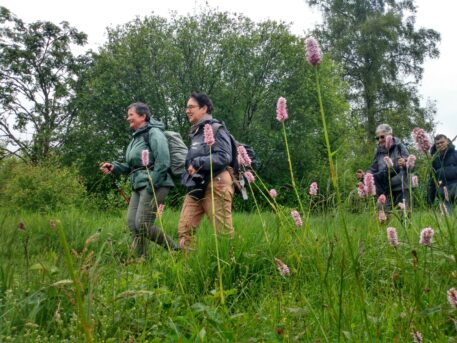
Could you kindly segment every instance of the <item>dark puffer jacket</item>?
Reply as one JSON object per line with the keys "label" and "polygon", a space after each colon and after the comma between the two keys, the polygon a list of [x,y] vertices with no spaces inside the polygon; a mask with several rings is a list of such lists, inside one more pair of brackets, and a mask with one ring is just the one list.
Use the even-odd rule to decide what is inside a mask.
{"label": "dark puffer jacket", "polygon": [[[449,188],[454,188],[454,186],[457,182],[457,153],[453,144],[449,144],[448,148],[443,154],[437,153],[436,145],[433,145],[431,152],[432,156],[435,156],[432,163],[433,172],[435,175],[436,179],[440,185],[440,193],[442,189],[442,186],[446,186]],[[427,198],[427,202],[430,204],[434,202],[436,195],[436,185],[432,175],[430,175],[428,186]]]}
{"label": "dark puffer jacket", "polygon": [[[190,133],[191,143],[186,159],[185,168],[187,169],[191,164],[196,171],[198,175],[207,179],[210,174],[210,147],[205,143],[204,132],[204,128],[205,124],[212,124],[215,120],[206,120],[192,128]],[[215,176],[227,168],[230,164],[232,160],[232,147],[229,135],[225,129],[222,126],[217,132],[215,136],[215,142],[211,147],[211,155],[213,172],[213,176]],[[185,172],[182,178],[182,182],[184,186],[189,186],[190,176]]]}
{"label": "dark puffer jacket", "polygon": [[390,183],[393,191],[401,191],[402,187],[402,176],[405,188],[408,186],[406,168],[402,174],[402,169],[398,164],[398,159],[402,156],[405,160],[410,155],[405,145],[397,138],[393,136],[393,142],[391,147],[388,151],[385,147],[378,146],[372,165],[369,167],[368,171],[374,175],[377,195],[385,194],[386,195],[390,193],[389,186],[389,178],[388,167],[383,157],[389,156],[393,163],[393,167],[390,168]]}

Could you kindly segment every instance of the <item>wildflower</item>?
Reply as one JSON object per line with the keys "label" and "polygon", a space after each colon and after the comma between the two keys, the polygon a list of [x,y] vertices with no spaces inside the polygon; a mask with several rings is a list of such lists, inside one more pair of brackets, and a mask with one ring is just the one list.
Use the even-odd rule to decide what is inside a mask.
{"label": "wildflower", "polygon": [[366,190],[365,192],[365,187],[363,182],[359,182],[357,187],[358,195],[362,198],[366,197],[367,195]]}
{"label": "wildflower", "polygon": [[375,185],[374,178],[373,174],[369,173],[366,173],[364,177],[364,181],[365,193],[369,195],[376,195],[376,189]]}
{"label": "wildflower", "polygon": [[270,188],[269,193],[272,198],[276,198],[277,196],[277,191],[275,189],[271,189]]}
{"label": "wildflower", "polygon": [[301,227],[303,224],[301,217],[298,211],[294,210],[292,212],[291,210],[291,215],[294,220],[297,227]]}
{"label": "wildflower", "polygon": [[164,208],[164,204],[159,204],[157,211],[157,216],[160,217],[163,215]]}
{"label": "wildflower", "polygon": [[280,275],[284,277],[287,276],[289,276],[290,272],[288,266],[279,259],[278,258],[274,258],[274,260],[278,268]]}
{"label": "wildflower", "polygon": [[413,340],[414,343],[421,343],[423,342],[423,338],[421,333],[419,331],[415,330],[414,329],[411,333]]}
{"label": "wildflower", "polygon": [[411,180],[412,186],[413,188],[417,188],[419,184],[418,177],[419,176],[415,175],[413,176],[412,176]]}
{"label": "wildflower", "polygon": [[409,169],[413,169],[415,166],[416,156],[412,154],[408,156],[406,163],[406,167]]}
{"label": "wildflower", "polygon": [[414,128],[412,132],[413,140],[415,141],[417,150],[422,151],[420,152],[426,153],[430,150],[431,146],[430,138],[428,136],[422,128]]}
{"label": "wildflower", "polygon": [[279,122],[283,122],[288,119],[287,106],[287,101],[284,97],[280,97],[277,102],[276,114],[276,118]]}
{"label": "wildflower", "polygon": [[19,222],[18,225],[18,230],[22,231],[26,231],[26,226],[24,222]]}
{"label": "wildflower", "polygon": [[406,207],[405,203],[401,202],[399,203],[398,204],[399,208],[402,210],[404,210]]}
{"label": "wildflower", "polygon": [[392,135],[387,135],[385,138],[385,148],[389,151],[393,144],[393,139]]}
{"label": "wildflower", "polygon": [[452,307],[457,308],[457,291],[455,288],[451,288],[447,291],[448,301],[449,303]]}
{"label": "wildflower", "polygon": [[313,182],[313,184],[312,182],[309,189],[309,193],[311,196],[315,196],[317,195],[318,187],[318,186],[317,182]]}
{"label": "wildflower", "polygon": [[387,219],[386,215],[384,211],[385,210],[380,210],[378,214],[378,219],[380,223],[384,223]]}
{"label": "wildflower", "polygon": [[255,181],[255,177],[254,176],[250,171],[246,171],[244,174],[244,175],[246,178],[248,182],[249,183],[253,183]]}
{"label": "wildflower", "polygon": [[387,230],[387,237],[390,244],[394,247],[396,247],[398,244],[398,237],[397,233],[396,228],[392,227],[388,227]]}
{"label": "wildflower", "polygon": [[427,227],[422,230],[420,234],[420,244],[426,246],[430,246],[432,242],[431,241],[434,234],[434,230],[430,227]]}
{"label": "wildflower", "polygon": [[146,167],[149,165],[149,150],[145,149],[144,151],[143,149],[141,154],[143,166]]}
{"label": "wildflower", "polygon": [[246,166],[250,166],[252,162],[244,146],[243,145],[239,145],[237,149],[238,149],[238,161],[240,165]]}
{"label": "wildflower", "polygon": [[204,142],[210,146],[214,144],[215,142],[212,126],[210,124],[206,124],[204,127]]}
{"label": "wildflower", "polygon": [[321,50],[317,41],[314,37],[308,37],[305,42],[306,48],[307,61],[312,65],[320,64],[322,59],[322,54]]}
{"label": "wildflower", "polygon": [[393,167],[393,163],[392,159],[388,156],[384,156],[384,160],[386,164],[389,167],[387,168],[391,168]]}
{"label": "wildflower", "polygon": [[378,198],[377,202],[379,203],[377,204],[384,205],[386,202],[386,196],[383,194],[381,194]]}

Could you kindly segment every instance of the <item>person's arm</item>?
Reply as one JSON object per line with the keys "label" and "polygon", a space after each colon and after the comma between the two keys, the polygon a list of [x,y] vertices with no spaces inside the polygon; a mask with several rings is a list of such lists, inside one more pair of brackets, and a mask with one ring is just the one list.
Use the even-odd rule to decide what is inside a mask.
{"label": "person's arm", "polygon": [[113,166],[112,171],[113,174],[118,175],[122,174],[126,174],[130,173],[131,169],[129,165],[127,163],[123,163],[115,161],[114,161],[110,163]]}
{"label": "person's arm", "polygon": [[154,162],[153,167],[152,176],[154,183],[160,183],[166,180],[168,171],[170,166],[170,157],[168,143],[164,133],[159,129],[154,129],[150,131],[149,138],[149,145],[151,150],[152,158]]}

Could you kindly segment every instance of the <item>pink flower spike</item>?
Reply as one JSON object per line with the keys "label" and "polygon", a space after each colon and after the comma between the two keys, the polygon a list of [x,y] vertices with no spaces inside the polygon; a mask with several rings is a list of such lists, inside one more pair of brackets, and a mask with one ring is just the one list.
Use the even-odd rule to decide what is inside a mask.
{"label": "pink flower spike", "polygon": [[420,241],[419,243],[424,246],[430,246],[432,242],[433,234],[434,236],[434,231],[431,227],[427,227],[422,230],[420,234]]}
{"label": "pink flower spike", "polygon": [[164,207],[165,207],[164,204],[159,204],[159,206],[157,210],[157,217],[159,217],[159,218],[163,215]]}
{"label": "pink flower spike", "polygon": [[149,165],[149,150],[145,149],[144,151],[143,149],[141,154],[143,166],[146,167]]}
{"label": "pink flower spike", "polygon": [[387,230],[387,237],[390,244],[394,247],[396,247],[398,244],[398,237],[397,233],[396,228],[392,227],[388,227]]}
{"label": "pink flower spike", "polygon": [[280,97],[277,102],[276,114],[276,118],[279,122],[283,122],[288,119],[287,106],[287,101],[284,97]]}
{"label": "pink flower spike", "polygon": [[245,178],[247,179],[248,183],[253,183],[255,181],[255,177],[254,176],[250,171],[246,171],[244,174]]}
{"label": "pink flower spike", "polygon": [[308,37],[305,41],[307,60],[309,64],[314,65],[320,64],[322,59],[322,54],[321,50],[317,41],[314,37]]}
{"label": "pink flower spike", "polygon": [[445,200],[448,201],[449,201],[449,194],[447,186],[443,186],[443,191]]}
{"label": "pink flower spike", "polygon": [[294,210],[292,210],[291,213],[291,215],[294,220],[297,227],[301,227],[303,224],[301,217],[298,211]]}
{"label": "pink flower spike", "polygon": [[271,189],[270,188],[269,193],[272,198],[276,198],[277,196],[277,191],[275,189]]}
{"label": "pink flower spike", "polygon": [[415,166],[416,156],[412,154],[410,155],[409,155],[407,159],[406,164],[407,169],[413,169]]}
{"label": "pink flower spike", "polygon": [[457,309],[457,290],[454,288],[450,288],[447,292],[448,300],[449,304],[453,307]]}
{"label": "pink flower spike", "polygon": [[399,203],[398,204],[399,208],[402,210],[404,210],[406,207],[405,203],[401,202]]}
{"label": "pink flower spike", "polygon": [[250,166],[252,162],[244,146],[243,145],[239,145],[237,149],[238,151],[238,161],[240,165],[246,166]]}
{"label": "pink flower spike", "polygon": [[412,186],[413,188],[417,188],[419,185],[418,177],[419,176],[415,175],[413,176],[412,176],[411,180]]}
{"label": "pink flower spike", "polygon": [[212,126],[209,124],[205,124],[204,129],[204,142],[210,146],[214,144],[215,142]]}
{"label": "pink flower spike", "polygon": [[387,135],[385,138],[385,146],[388,151],[390,150],[393,144],[393,139],[392,135]]}
{"label": "pink flower spike", "polygon": [[393,163],[392,159],[388,156],[384,156],[384,160],[386,164],[389,167],[387,168],[391,168],[393,167]]}
{"label": "pink flower spike", "polygon": [[414,343],[423,343],[423,339],[422,335],[419,331],[415,330],[414,329],[411,333],[413,340]]}
{"label": "pink flower spike", "polygon": [[359,197],[364,198],[368,195],[367,194],[365,190],[365,186],[363,182],[359,182],[357,188],[357,190]]}
{"label": "pink flower spike", "polygon": [[430,139],[423,129],[421,128],[414,128],[412,132],[412,137],[415,142],[417,150],[418,150],[424,153],[427,153],[430,149],[432,145]]}
{"label": "pink flower spike", "polygon": [[377,204],[384,205],[386,202],[386,196],[383,194],[381,194],[378,198],[377,202],[379,203]]}
{"label": "pink flower spike", "polygon": [[309,190],[309,194],[312,196],[316,196],[318,191],[318,186],[317,182],[312,182],[314,183],[311,183]]}
{"label": "pink flower spike", "polygon": [[290,271],[287,265],[279,259],[278,258],[274,258],[274,260],[278,268],[280,275],[284,277],[290,275]]}
{"label": "pink flower spike", "polygon": [[376,189],[374,179],[374,177],[372,173],[366,173],[364,177],[364,181],[365,193],[368,195],[376,195]]}
{"label": "pink flower spike", "polygon": [[380,210],[378,214],[378,219],[381,224],[385,222],[386,222],[387,218],[385,213],[384,210]]}

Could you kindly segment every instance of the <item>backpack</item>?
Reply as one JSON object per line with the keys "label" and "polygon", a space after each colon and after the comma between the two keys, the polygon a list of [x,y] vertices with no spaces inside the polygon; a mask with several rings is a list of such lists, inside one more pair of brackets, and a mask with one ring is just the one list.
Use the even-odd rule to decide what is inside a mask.
{"label": "backpack", "polygon": [[[245,186],[247,181],[244,175],[245,172],[250,171],[257,167],[258,161],[254,149],[250,146],[240,142],[236,140],[226,127],[223,121],[212,120],[214,121],[211,123],[212,127],[214,136],[216,136],[218,130],[222,127],[226,130],[230,138],[232,149],[232,161],[230,165],[232,177],[234,181],[235,191],[242,195],[243,201],[248,199],[247,191]],[[238,163],[238,146],[243,146],[246,150],[251,161],[251,167],[243,166]]]}
{"label": "backpack", "polygon": [[[188,150],[187,146],[185,144],[182,139],[181,135],[177,132],[165,130],[163,132],[167,140],[168,144],[169,151],[170,157],[170,165],[169,170],[173,177],[180,177],[185,171],[185,162]],[[143,134],[143,138],[149,150],[150,150],[149,139],[149,131],[147,131]]]}

